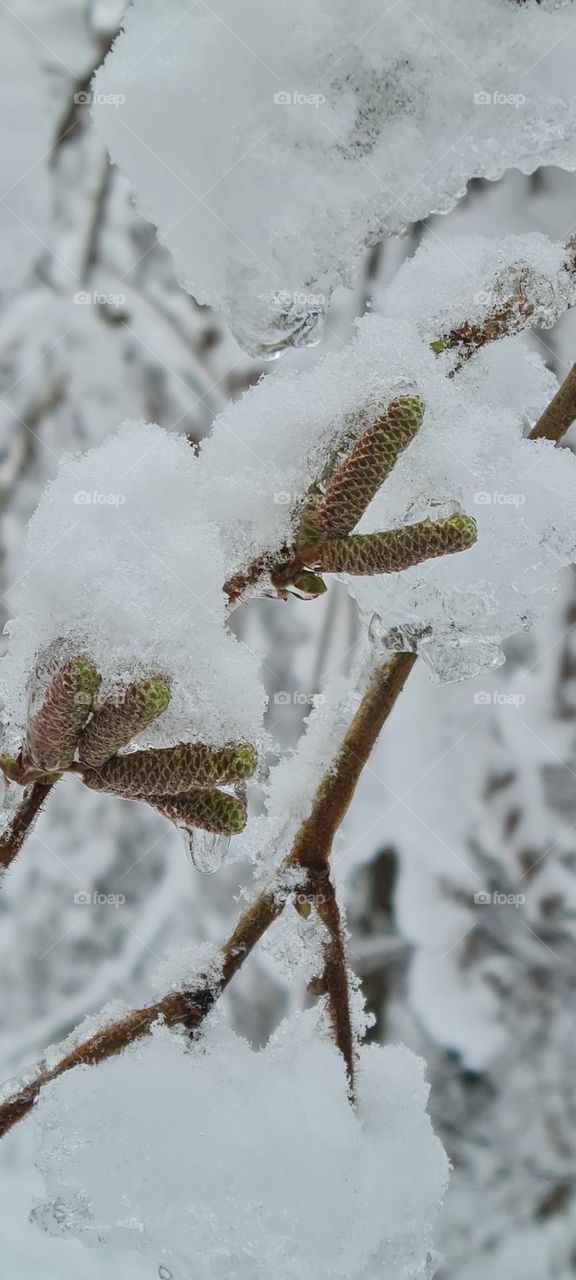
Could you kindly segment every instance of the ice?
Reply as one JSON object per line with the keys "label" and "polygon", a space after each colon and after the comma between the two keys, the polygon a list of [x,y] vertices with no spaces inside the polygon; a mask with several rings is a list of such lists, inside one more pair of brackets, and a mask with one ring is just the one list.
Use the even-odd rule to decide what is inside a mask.
{"label": "ice", "polygon": [[231,0],[190,6],[187,0],[137,0],[126,15],[124,30],[95,81],[95,121],[113,160],[132,183],[140,212],[157,226],[160,239],[172,253],[179,279],[198,300],[223,310],[241,344],[252,353],[274,355],[289,346],[318,342],[331,292],[338,283],[348,283],[366,245],[456,203],[471,177],[497,178],[511,165],[529,174],[542,164],[576,167],[576,106],[573,94],[573,66],[576,38],[572,6],[491,0],[462,5],[461,0],[401,0],[384,8],[379,0],[295,0],[288,6],[248,0],[240,8]]}
{"label": "ice", "polygon": [[30,677],[45,651],[50,649],[53,665],[70,652],[88,652],[103,676],[102,694],[121,688],[143,675],[162,673],[171,683],[171,702],[166,712],[144,733],[139,745],[166,745],[179,741],[201,740],[218,744],[233,740],[257,741],[260,735],[265,696],[258,677],[258,660],[246,646],[237,641],[225,625],[225,599],[221,587],[228,571],[216,531],[201,503],[198,461],[185,435],[168,434],[157,426],[129,422],[100,446],[83,455],[64,456],[56,479],[45,491],[28,530],[24,574],[9,596],[16,619],[10,623],[9,652],[0,664],[0,686],[8,745],[15,749],[23,730]]}
{"label": "ice", "polygon": [[78,1068],[44,1089],[31,1122],[38,1138],[38,1164],[46,1183],[46,1200],[35,1209],[35,1221],[55,1236],[71,1235],[106,1248],[139,1250],[158,1273],[218,1280],[233,1274],[237,1280],[354,1280],[378,1280],[384,1274],[398,1280],[422,1280],[433,1273],[433,1231],[437,1211],[447,1180],[447,1159],[426,1115],[427,1090],[421,1061],[403,1048],[365,1047],[360,1051],[357,1112],[348,1103],[344,1065],[338,1051],[320,1035],[323,1016],[315,1011],[290,1018],[259,1053],[212,1016],[195,1042],[161,1028],[151,1037],[95,1068]]}
{"label": "ice", "polygon": [[214,873],[221,869],[227,859],[230,847],[231,837],[226,835],[220,835],[202,830],[198,828],[189,830],[181,828],[182,838],[186,852],[196,870],[205,873]]}
{"label": "ice", "polygon": [[438,268],[428,247],[406,267],[406,292],[400,282],[387,301],[385,315],[373,314],[359,321],[353,342],[301,372],[277,370],[219,417],[201,452],[201,468],[211,510],[220,527],[227,557],[237,573],[263,554],[281,559],[293,542],[304,497],[347,432],[372,419],[397,395],[418,392],[427,407],[423,425],[357,526],[360,532],[383,530],[461,510],[477,520],[478,542],[471,550],[422,563],[402,573],[344,579],[371,627],[377,653],[405,649],[422,654],[436,679],[450,680],[471,676],[503,662],[502,640],[538,619],[555,591],[561,567],[571,562],[576,551],[576,460],[570,451],[526,439],[526,432],[552,398],[558,382],[520,334],[483,347],[454,375],[454,352],[435,355],[429,343],[446,325],[463,318],[477,293],[476,314],[487,315],[491,305],[486,297],[505,269],[531,261],[560,310],[567,303],[569,284],[563,253],[540,236],[496,242],[489,253],[486,242],[461,237],[455,269],[459,282],[452,313],[438,284],[446,256],[442,247]]}

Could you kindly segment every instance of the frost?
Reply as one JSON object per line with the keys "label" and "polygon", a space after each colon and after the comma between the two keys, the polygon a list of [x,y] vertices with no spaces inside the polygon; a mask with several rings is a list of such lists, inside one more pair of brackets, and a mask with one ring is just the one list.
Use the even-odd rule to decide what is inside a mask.
{"label": "frost", "polygon": [[258,679],[258,659],[225,628],[223,584],[227,571],[217,535],[200,502],[197,459],[187,439],[141,423],[127,423],[117,434],[87,454],[64,456],[56,480],[46,489],[28,529],[24,574],[10,597],[17,619],[10,624],[10,650],[0,665],[1,691],[11,743],[16,746],[24,724],[30,675],[40,655],[47,653],[53,666],[70,652],[88,651],[104,678],[102,692],[118,690],[143,675],[162,673],[171,683],[170,707],[144,735],[142,745],[168,745],[174,741],[198,739],[220,745],[231,738],[256,740],[259,736],[265,696]]}
{"label": "frost", "polygon": [[256,1052],[213,1017],[196,1043],[163,1030],[95,1069],[78,1068],[44,1090],[33,1123],[39,1139],[39,1166],[46,1182],[47,1200],[35,1210],[35,1221],[54,1235],[75,1235],[88,1244],[139,1250],[163,1273],[180,1280],[188,1274],[213,1280],[233,1274],[237,1280],[326,1280],[330,1278],[379,1280],[383,1273],[397,1280],[422,1280],[432,1274],[432,1231],[447,1177],[447,1159],[425,1113],[427,1094],[422,1062],[402,1048],[364,1047],[359,1060],[357,1113],[349,1106],[343,1063],[335,1047],[317,1036],[317,1014],[307,1013],[285,1022],[263,1051]]}
{"label": "frost", "polygon": [[124,30],[96,80],[96,123],[113,159],[133,185],[141,212],[157,226],[160,238],[173,255],[178,277],[199,301],[223,310],[240,342],[253,353],[275,354],[287,346],[318,341],[330,294],[337,283],[348,283],[366,245],[432,213],[449,211],[473,176],[499,177],[510,165],[530,174],[541,164],[576,167],[576,110],[573,94],[573,64],[576,36],[572,8],[497,0],[447,0],[400,2],[383,8],[379,0],[295,0],[289,7],[250,0],[239,10],[233,0],[190,6],[186,0],[138,0],[126,16]]}

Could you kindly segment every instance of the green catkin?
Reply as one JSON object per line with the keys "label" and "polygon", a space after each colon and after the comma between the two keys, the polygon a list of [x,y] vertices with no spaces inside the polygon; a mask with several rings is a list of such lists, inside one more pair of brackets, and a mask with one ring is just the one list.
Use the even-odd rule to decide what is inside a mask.
{"label": "green catkin", "polygon": [[201,743],[191,743],[163,749],[133,752],[126,755],[113,757],[97,770],[87,770],[83,780],[91,789],[112,792],[125,798],[144,798],[157,795],[170,796],[188,792],[191,788],[245,781],[251,777],[257,768],[258,758],[254,748],[247,744],[232,744],[216,749]]}
{"label": "green catkin", "polygon": [[315,516],[324,537],[341,537],[351,532],[392,470],[399,456],[409,445],[419,430],[424,417],[424,403],[419,396],[404,396],[394,401],[382,416],[372,423],[354,444],[351,450],[327,483],[323,500],[315,512]]}
{"label": "green catkin", "polygon": [[455,515],[435,522],[428,520],[391,531],[366,535],[353,535],[347,538],[327,542],[322,545],[320,554],[322,570],[326,572],[346,573],[353,575],[374,575],[402,571],[430,559],[468,549],[476,543],[477,531],[475,520],[465,515]]}
{"label": "green catkin", "polygon": [[98,768],[167,709],[170,699],[170,689],[167,680],[158,675],[132,684],[124,693],[121,702],[117,696],[110,697],[96,710],[91,720],[82,733],[79,743],[79,759],[81,763],[92,768]]}
{"label": "green catkin", "polygon": [[67,661],[58,672],[49,686],[42,706],[28,721],[22,756],[24,768],[30,766],[50,772],[56,772],[66,768],[72,763],[80,733],[90,713],[94,698],[101,684],[101,678],[93,662],[86,657],[81,655]]}
{"label": "green catkin", "polygon": [[232,835],[240,833],[246,827],[247,817],[247,810],[245,801],[239,797],[213,788],[191,790],[188,794],[174,797],[168,796],[159,796],[148,801],[156,810],[179,825],[189,830],[199,828],[218,835]]}

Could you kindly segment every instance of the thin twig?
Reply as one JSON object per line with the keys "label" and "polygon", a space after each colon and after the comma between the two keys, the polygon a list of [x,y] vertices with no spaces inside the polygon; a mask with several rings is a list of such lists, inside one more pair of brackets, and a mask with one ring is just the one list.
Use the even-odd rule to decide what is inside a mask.
{"label": "thin twig", "polygon": [[[221,968],[216,981],[208,975],[201,976],[193,989],[179,993],[171,993],[153,1005],[132,1012],[120,1021],[110,1024],[67,1054],[49,1071],[40,1067],[31,1081],[0,1106],[0,1137],[30,1110],[43,1087],[77,1065],[97,1063],[117,1054],[148,1032],[160,1018],[169,1026],[181,1025],[191,1032],[196,1030],[259,940],[282,911],[286,901],[285,875],[295,867],[303,867],[302,891],[306,891],[311,878],[326,870],[334,837],[352,798],[357,782],[384,723],[390,714],[415,661],[414,654],[397,654],[370,678],[363,698],[331,767],[318,788],[310,814],[301,827],[289,855],[285,858],[271,884],[242,915],[235,929],[218,954]],[[351,1041],[351,1031],[346,1030],[341,977],[343,961],[332,952],[333,994],[339,986],[340,995],[330,1003],[333,1024],[344,1051],[344,1041]],[[333,911],[330,907],[332,925],[328,925],[331,936],[335,935]],[[344,1053],[352,1059],[352,1047]],[[325,898],[330,902],[330,888]],[[298,894],[298,886],[290,886]]]}
{"label": "thin twig", "polygon": [[349,1084],[350,1099],[354,1103],[355,1093],[355,1041],[350,1008],[350,983],[344,930],[334,887],[329,876],[325,876],[323,884],[315,882],[321,890],[316,896],[318,914],[327,931],[327,940],[324,946],[324,966],[323,983],[327,997],[333,1038],[345,1061]]}
{"label": "thin twig", "polygon": [[0,838],[0,869],[7,869],[17,856],[33,826],[42,807],[54,784],[37,782],[26,790],[22,801],[16,810],[8,827]]}
{"label": "thin twig", "polygon": [[[465,321],[440,337],[432,346],[438,353],[449,350],[459,350],[459,362],[453,373],[458,371],[465,362],[478,350],[490,343],[521,332],[535,324],[536,306],[525,290],[529,271],[521,266],[507,289],[507,277],[496,281],[495,293],[503,298],[480,322]],[[576,274],[576,236],[566,244],[563,270],[573,278]]]}
{"label": "thin twig", "polygon": [[528,435],[529,440],[545,439],[558,443],[576,420],[576,365],[574,365],[551,402]]}

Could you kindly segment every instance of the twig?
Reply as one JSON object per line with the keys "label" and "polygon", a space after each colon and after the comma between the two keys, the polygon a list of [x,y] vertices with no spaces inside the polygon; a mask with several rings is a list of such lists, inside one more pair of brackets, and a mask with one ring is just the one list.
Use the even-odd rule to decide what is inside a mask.
{"label": "twig", "polygon": [[558,443],[563,436],[569,429],[576,419],[576,365],[574,365],[551,402],[528,435],[529,440],[546,439]]}
{"label": "twig", "polygon": [[354,1103],[355,1091],[355,1041],[350,1008],[350,987],[344,930],[333,884],[329,876],[325,875],[323,880],[317,876],[314,883],[317,888],[316,898],[318,914],[328,933],[328,937],[324,947],[324,965],[323,984],[327,997],[333,1038],[345,1061],[349,1084],[350,1099]]}
{"label": "twig", "polygon": [[44,802],[55,784],[36,782],[25,793],[22,801],[16,810],[7,829],[0,838],[0,868],[5,870],[9,867],[20,851],[26,839],[32,828]]}
{"label": "twig", "polygon": [[[391,712],[415,661],[413,654],[397,654],[371,677],[363,698],[331,767],[318,788],[310,814],[300,829],[291,851],[282,863],[272,883],[243,914],[231,936],[218,953],[221,969],[216,981],[204,974],[193,989],[179,993],[171,993],[155,1004],[131,1013],[118,1022],[110,1024],[67,1054],[50,1070],[39,1068],[34,1079],[0,1106],[0,1137],[30,1110],[43,1087],[77,1065],[97,1063],[117,1054],[149,1031],[155,1022],[163,1018],[168,1026],[181,1025],[191,1032],[196,1030],[259,940],[282,911],[286,898],[284,879],[286,872],[301,865],[304,873],[301,889],[305,891],[311,880],[326,872],[332,842],[352,798],[357,782],[384,723]],[[345,1057],[352,1061],[352,1034],[345,1024],[344,1004],[349,1007],[342,986],[342,971],[345,963],[334,947],[327,955],[332,994],[330,1005],[334,1029]],[[328,926],[333,941],[342,932],[337,929],[332,906],[330,886],[326,894]]]}
{"label": "twig", "polygon": [[[432,343],[432,347],[438,354],[448,350],[458,350],[460,359],[454,373],[478,350],[490,343],[523,331],[534,323],[536,304],[526,295],[527,268],[520,267],[506,294],[506,279],[499,279],[496,283],[496,292],[501,294],[503,301],[496,306],[479,322],[465,321]],[[569,276],[576,277],[576,236],[565,245],[565,260],[563,269]]]}

